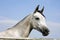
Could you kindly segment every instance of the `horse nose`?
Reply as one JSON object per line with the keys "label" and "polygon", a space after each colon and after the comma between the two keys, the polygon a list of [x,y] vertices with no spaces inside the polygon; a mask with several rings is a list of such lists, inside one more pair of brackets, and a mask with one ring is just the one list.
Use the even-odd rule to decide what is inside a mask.
{"label": "horse nose", "polygon": [[45,27],[43,28],[42,29],[42,34],[43,36],[47,36],[49,33],[49,29]]}

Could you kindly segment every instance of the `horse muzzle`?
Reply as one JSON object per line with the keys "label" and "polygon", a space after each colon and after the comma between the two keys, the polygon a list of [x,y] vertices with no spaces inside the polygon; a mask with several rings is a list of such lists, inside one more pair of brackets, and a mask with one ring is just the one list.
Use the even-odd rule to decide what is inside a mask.
{"label": "horse muzzle", "polygon": [[41,31],[43,36],[47,36],[49,33],[50,32],[48,28],[44,27],[44,29],[43,27]]}
{"label": "horse muzzle", "polygon": [[44,26],[40,27],[42,28],[36,27],[38,28],[34,28],[38,31],[41,32],[43,36],[47,36],[49,33],[50,32],[48,28]]}

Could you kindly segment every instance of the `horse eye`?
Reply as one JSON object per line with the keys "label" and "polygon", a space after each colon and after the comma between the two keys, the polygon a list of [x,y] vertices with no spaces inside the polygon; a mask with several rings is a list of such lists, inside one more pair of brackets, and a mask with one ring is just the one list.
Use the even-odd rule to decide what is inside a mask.
{"label": "horse eye", "polygon": [[34,18],[37,20],[39,20],[39,18]]}

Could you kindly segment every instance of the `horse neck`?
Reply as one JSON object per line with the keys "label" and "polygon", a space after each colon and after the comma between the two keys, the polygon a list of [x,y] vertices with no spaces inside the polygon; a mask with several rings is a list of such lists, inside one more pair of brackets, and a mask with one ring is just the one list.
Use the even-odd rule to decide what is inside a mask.
{"label": "horse neck", "polygon": [[22,21],[20,22],[16,25],[15,24],[15,29],[19,30],[19,32],[20,32],[22,37],[28,37],[30,32],[31,32],[32,28],[30,24],[30,20],[31,22],[30,18],[31,16],[30,15]]}

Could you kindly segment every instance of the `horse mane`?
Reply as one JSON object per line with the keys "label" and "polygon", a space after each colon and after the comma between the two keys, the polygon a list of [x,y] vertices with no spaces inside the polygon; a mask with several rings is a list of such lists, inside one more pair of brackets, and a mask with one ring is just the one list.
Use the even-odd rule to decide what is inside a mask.
{"label": "horse mane", "polygon": [[23,21],[29,16],[32,14],[30,14],[26,16],[21,20],[13,26],[12,27],[7,29],[8,30],[13,28],[17,26],[15,25],[17,25]]}

